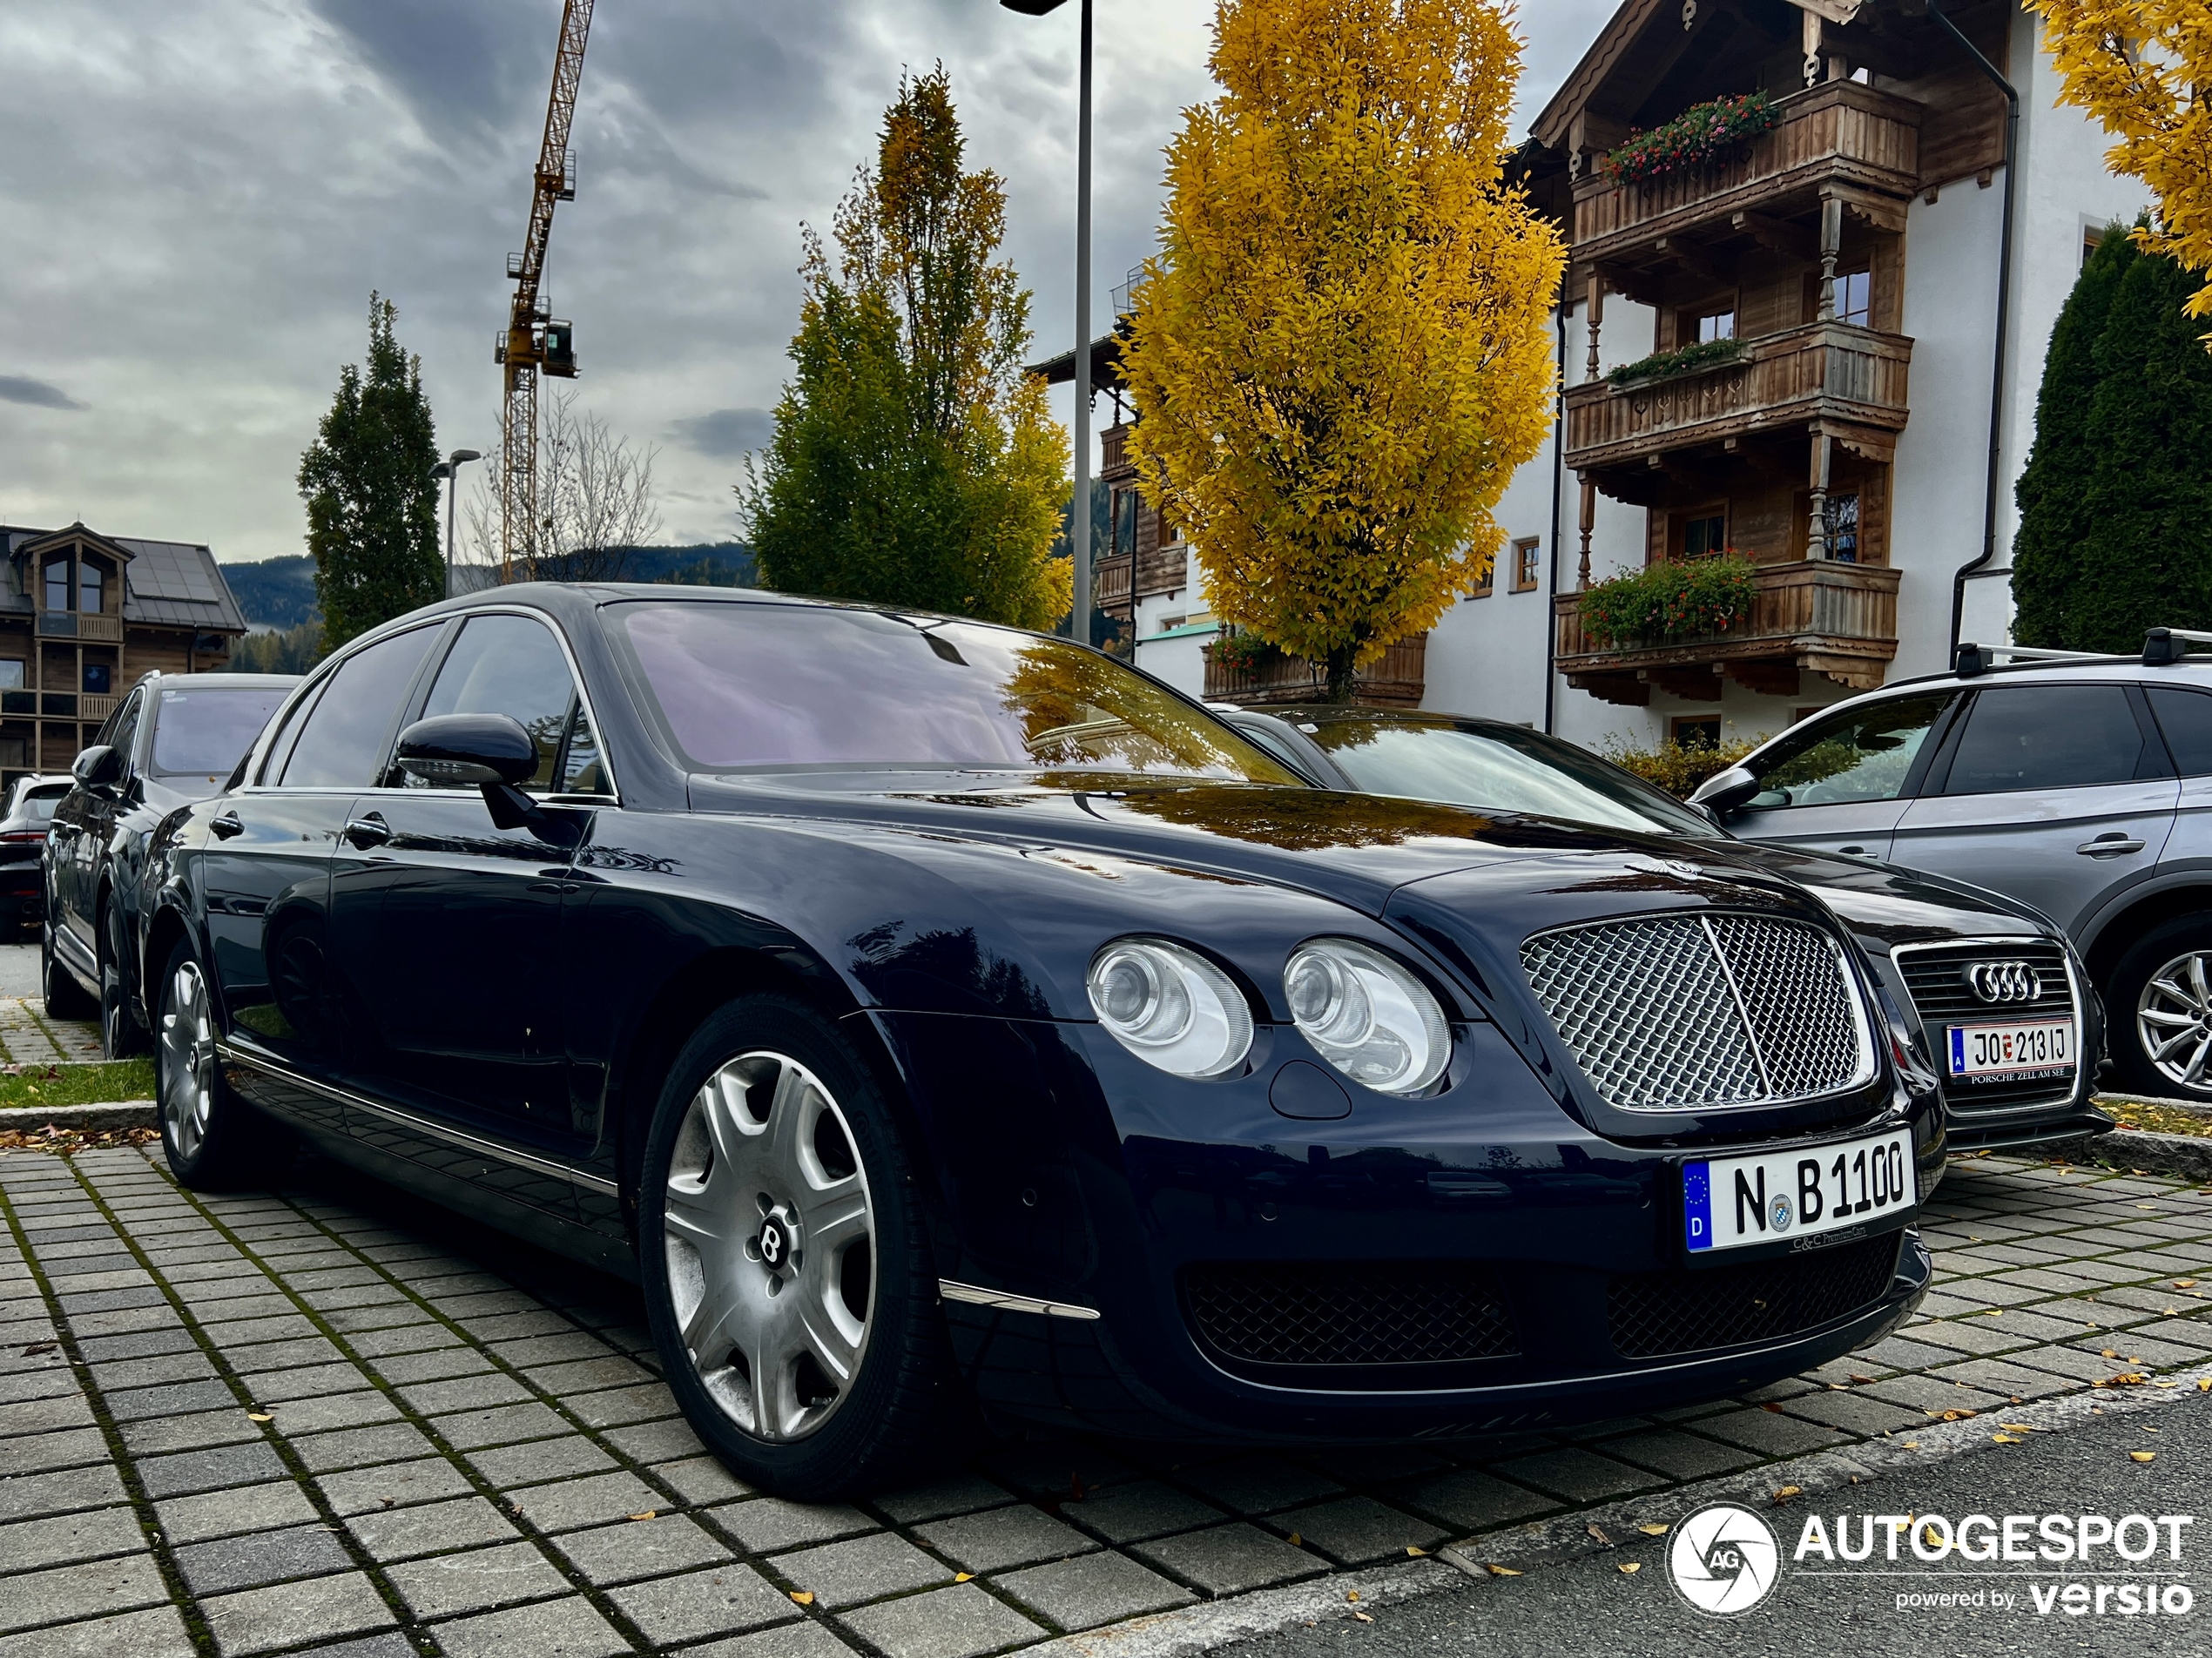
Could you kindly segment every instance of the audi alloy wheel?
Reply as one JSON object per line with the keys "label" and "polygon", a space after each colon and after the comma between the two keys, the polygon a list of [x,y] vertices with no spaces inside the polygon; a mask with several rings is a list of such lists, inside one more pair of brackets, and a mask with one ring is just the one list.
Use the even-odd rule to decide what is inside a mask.
{"label": "audi alloy wheel", "polygon": [[177,1156],[187,1163],[195,1160],[207,1136],[213,1109],[215,1051],[212,1013],[204,978],[198,962],[187,956],[174,967],[160,1017],[159,1100],[165,1138]]}
{"label": "audi alloy wheel", "polygon": [[2208,1063],[2212,1061],[2212,950],[2192,950],[2172,958],[2149,974],[2138,996],[2135,1013],[2138,1042],[2155,1070],[2177,1090],[2189,1094],[2212,1093],[2212,1075],[2208,1075]]}

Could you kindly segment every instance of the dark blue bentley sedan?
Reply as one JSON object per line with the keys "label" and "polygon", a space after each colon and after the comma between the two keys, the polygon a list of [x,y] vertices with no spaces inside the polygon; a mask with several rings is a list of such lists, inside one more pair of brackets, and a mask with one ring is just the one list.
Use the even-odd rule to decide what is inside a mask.
{"label": "dark blue bentley sedan", "polygon": [[1824,907],[1755,859],[1662,836],[1307,787],[1204,709],[1101,655],[1049,637],[883,609],[662,587],[517,586],[430,607],[354,642],[288,699],[224,792],[169,821],[145,947],[165,1151],[180,1178],[202,1187],[266,1179],[297,1141],[642,1283],[669,1381],[699,1434],[747,1480],[815,1500],[877,1487],[939,1456],[972,1413],[1165,1438],[1369,1440],[1492,1432],[1653,1409],[1766,1383],[1879,1338],[1912,1309],[1930,1274],[1913,1223],[1941,1169],[1939,1095],[1878,978]]}

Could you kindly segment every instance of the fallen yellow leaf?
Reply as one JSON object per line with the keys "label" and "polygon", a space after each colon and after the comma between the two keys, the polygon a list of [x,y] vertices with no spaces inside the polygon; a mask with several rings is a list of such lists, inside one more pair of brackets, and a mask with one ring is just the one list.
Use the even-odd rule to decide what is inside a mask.
{"label": "fallen yellow leaf", "polygon": [[2212,1377],[2200,1378],[2197,1386],[2199,1392],[2212,1392]]}
{"label": "fallen yellow leaf", "polygon": [[1900,1442],[1904,1448],[1919,1448],[1919,1442],[1908,1440]]}
{"label": "fallen yellow leaf", "polygon": [[1357,1603],[1360,1598],[1359,1592],[1355,1589],[1347,1592],[1347,1601]]}
{"label": "fallen yellow leaf", "polygon": [[1638,1530],[1648,1535],[1657,1536],[1665,1534],[1671,1527],[1666,1523],[1650,1522],[1639,1525]]}
{"label": "fallen yellow leaf", "polygon": [[2173,1281],[2173,1288],[2186,1290],[2195,1287],[2198,1281],[2194,1278]]}
{"label": "fallen yellow leaf", "polygon": [[1413,1557],[1425,1557],[1428,1551],[1415,1546],[1406,1546],[1406,1554]]}
{"label": "fallen yellow leaf", "polygon": [[265,1423],[273,1419],[270,1413],[261,1412],[248,1412],[248,1420]]}
{"label": "fallen yellow leaf", "polygon": [[812,1605],[815,1598],[813,1592],[804,1591],[790,1591],[790,1597],[794,1602],[802,1606]]}
{"label": "fallen yellow leaf", "polygon": [[2149,1451],[2135,1451],[2128,1453],[2131,1459],[2141,1464],[2147,1464],[2154,1460],[2156,1453]]}
{"label": "fallen yellow leaf", "polygon": [[1997,1444],[2013,1445],[2024,1442],[2019,1436],[2000,1432],[1992,1435],[1993,1441]]}
{"label": "fallen yellow leaf", "polygon": [[1294,1531],[1288,1538],[1289,1544],[1294,1547],[1302,1547],[1302,1534]]}
{"label": "fallen yellow leaf", "polygon": [[1790,1500],[1802,1493],[1802,1487],[1793,1485],[1786,1485],[1773,1492],[1773,1501],[1778,1506]]}
{"label": "fallen yellow leaf", "polygon": [[649,1510],[632,1513],[626,1517],[632,1521],[644,1521],[651,1520],[657,1517],[657,1510]]}
{"label": "fallen yellow leaf", "polygon": [[955,1574],[954,1580],[956,1583],[971,1581],[974,1574],[964,1572]]}
{"label": "fallen yellow leaf", "polygon": [[2031,1425],[2019,1424],[2000,1424],[2000,1427],[2006,1432],[2026,1434],[2039,1431]]}
{"label": "fallen yellow leaf", "polygon": [[1641,1562],[1619,1562],[1617,1569],[1623,1574],[1634,1574],[1641,1570]]}
{"label": "fallen yellow leaf", "polygon": [[1493,1576],[1509,1577],[1521,1575],[1520,1571],[1493,1563],[1488,1563],[1485,1567]]}
{"label": "fallen yellow leaf", "polygon": [[1354,1611],[1352,1616],[1358,1621],[1366,1623],[1371,1623],[1374,1621],[1371,1614],[1359,1611]]}

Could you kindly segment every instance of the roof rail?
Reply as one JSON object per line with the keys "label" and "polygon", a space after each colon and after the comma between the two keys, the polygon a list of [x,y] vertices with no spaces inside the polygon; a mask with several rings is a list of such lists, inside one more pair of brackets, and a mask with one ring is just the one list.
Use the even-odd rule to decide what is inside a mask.
{"label": "roof rail", "polygon": [[[2106,653],[2094,653],[2003,644],[1984,645],[1963,642],[1958,648],[1953,671],[1959,677],[1976,677],[1990,671],[1999,657],[2026,664],[2039,661],[2069,662],[2112,662],[2133,659],[2127,657]],[[2197,637],[2212,644],[2212,633]]]}
{"label": "roof rail", "polygon": [[2204,646],[2212,645],[2212,632],[2157,627],[2147,630],[2141,662],[2146,666],[2165,666],[2179,663],[2188,655],[2192,645]]}

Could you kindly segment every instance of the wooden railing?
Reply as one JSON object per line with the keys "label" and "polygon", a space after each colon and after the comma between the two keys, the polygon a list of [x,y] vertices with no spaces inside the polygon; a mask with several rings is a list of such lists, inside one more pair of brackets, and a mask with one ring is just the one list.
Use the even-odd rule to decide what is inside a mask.
{"label": "wooden railing", "polygon": [[1757,593],[1751,614],[1741,627],[1696,638],[1597,644],[1583,630],[1579,594],[1560,595],[1554,600],[1557,671],[1571,676],[1634,676],[1650,671],[1761,662],[1791,665],[1827,675],[1858,690],[1877,687],[1897,649],[1897,596],[1901,573],[1895,569],[1821,561],[1761,566],[1756,572]]}
{"label": "wooden railing", "polygon": [[1130,427],[1123,422],[1105,428],[1101,435],[1101,447],[1100,477],[1106,478],[1127,466],[1126,442]]}
{"label": "wooden railing", "polygon": [[122,699],[119,696],[84,694],[78,697],[78,718],[87,721],[105,721],[113,713]]}
{"label": "wooden railing", "polygon": [[1097,558],[1094,565],[1094,601],[1099,606],[1127,605],[1132,598],[1132,556],[1124,553]]}
{"label": "wooden railing", "polygon": [[1670,378],[1615,388],[1605,381],[1588,382],[1567,389],[1567,465],[1573,470],[1617,465],[1691,441],[1704,442],[1821,416],[1895,430],[1906,424],[1912,339],[1832,321],[1817,322],[1747,341],[1740,361]]}
{"label": "wooden railing", "polygon": [[1902,200],[1912,195],[1919,185],[1919,131],[1922,105],[1854,82],[1830,82],[1778,99],[1779,123],[1734,157],[1702,172],[1642,185],[1618,183],[1600,176],[1583,179],[1575,187],[1575,256],[1603,259],[1635,243],[1736,212],[1755,212],[1823,182],[1855,185]]}
{"label": "wooden railing", "polygon": [[[1212,644],[1205,648],[1204,697],[1207,700],[1237,703],[1246,706],[1314,703],[1325,698],[1325,671],[1320,664],[1301,658],[1271,654],[1254,670],[1237,669],[1215,662]],[[1357,703],[1418,708],[1425,689],[1426,632],[1393,644],[1355,677],[1354,699]]]}
{"label": "wooden railing", "polygon": [[44,637],[73,637],[87,641],[121,644],[123,635],[121,617],[96,612],[42,610],[37,614],[37,632]]}

